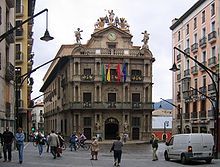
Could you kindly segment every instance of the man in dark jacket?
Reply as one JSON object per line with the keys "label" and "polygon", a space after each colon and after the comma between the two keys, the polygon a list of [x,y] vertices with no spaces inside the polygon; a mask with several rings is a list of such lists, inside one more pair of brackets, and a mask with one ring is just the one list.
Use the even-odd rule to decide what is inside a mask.
{"label": "man in dark jacket", "polygon": [[[6,127],[6,129],[3,134],[2,136],[3,142],[3,148],[4,158],[4,162],[6,162],[8,158],[8,160],[9,161],[11,161],[12,155],[12,145],[14,137],[13,133],[10,131],[9,132],[9,127]],[[7,151],[8,153],[8,157],[7,156]]]}
{"label": "man in dark jacket", "polygon": [[150,144],[152,144],[153,157],[153,161],[159,160],[158,159],[158,157],[156,151],[157,153],[158,145],[158,141],[157,137],[156,137],[152,135],[152,140],[151,138]]}

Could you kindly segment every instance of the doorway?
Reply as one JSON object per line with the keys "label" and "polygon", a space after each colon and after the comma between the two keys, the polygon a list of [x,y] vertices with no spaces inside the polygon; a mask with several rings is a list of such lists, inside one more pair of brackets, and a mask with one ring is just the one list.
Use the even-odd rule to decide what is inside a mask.
{"label": "doorway", "polygon": [[119,124],[117,119],[113,118],[108,118],[105,122],[105,139],[107,140],[111,140],[116,139],[116,138],[119,134]]}

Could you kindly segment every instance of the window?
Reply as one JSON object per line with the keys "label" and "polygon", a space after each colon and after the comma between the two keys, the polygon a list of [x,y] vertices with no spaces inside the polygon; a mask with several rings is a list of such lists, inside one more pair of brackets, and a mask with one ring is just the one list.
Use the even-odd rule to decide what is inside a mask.
{"label": "window", "polygon": [[211,24],[211,30],[212,32],[215,31],[215,22],[214,20]]}
{"label": "window", "polygon": [[84,69],[84,75],[91,75],[91,69]]}
{"label": "window", "polygon": [[202,37],[205,37],[206,35],[206,28],[204,28],[206,27],[202,28]]}
{"label": "window", "polygon": [[110,43],[109,45],[108,43],[108,48],[111,49],[115,49],[116,48],[116,44],[114,43]]}
{"label": "window", "polygon": [[178,35],[178,41],[180,41],[181,35],[179,30]]}
{"label": "window", "polygon": [[16,44],[16,60],[22,60],[22,55],[21,48],[21,44]]}
{"label": "window", "polygon": [[215,15],[215,3],[214,3],[212,4],[211,5],[211,16]]}
{"label": "window", "polygon": [[189,33],[189,24],[187,24],[186,29],[186,35],[190,34]]}
{"label": "window", "polygon": [[141,74],[141,70],[131,70],[131,75],[137,76],[136,75],[140,76]]}
{"label": "window", "polygon": [[91,93],[83,93],[83,102],[91,102]]}
{"label": "window", "polygon": [[2,9],[0,5],[0,26],[2,23]]}
{"label": "window", "polygon": [[197,27],[197,18],[195,16],[194,21],[194,29],[198,28]]}
{"label": "window", "polygon": [[2,67],[1,64],[1,60],[2,62],[1,57],[1,52],[0,55],[0,71]]}
{"label": "window", "polygon": [[132,117],[132,126],[140,126],[140,118],[138,117]]}
{"label": "window", "polygon": [[203,76],[203,82],[202,80],[203,87],[206,87],[206,76]]}
{"label": "window", "polygon": [[186,41],[186,48],[189,48],[190,47],[190,43],[188,38]]}
{"label": "window", "polygon": [[132,102],[140,102],[140,93],[132,93]]}
{"label": "window", "polygon": [[202,14],[202,23],[206,22],[205,21],[205,11],[203,11]]}
{"label": "window", "polygon": [[203,51],[202,54],[202,61],[203,63],[206,62],[206,51]]}
{"label": "window", "polygon": [[198,89],[198,80],[196,78],[194,81],[194,88],[197,89]]}
{"label": "window", "polygon": [[108,93],[108,102],[116,102],[116,93]]}
{"label": "window", "polygon": [[214,45],[211,50],[211,57],[215,57],[216,53],[216,47]]}
{"label": "window", "polygon": [[91,117],[84,117],[84,126],[91,126],[92,125],[92,121]]}
{"label": "window", "polygon": [[195,33],[194,36],[194,43],[197,43],[197,33]]}

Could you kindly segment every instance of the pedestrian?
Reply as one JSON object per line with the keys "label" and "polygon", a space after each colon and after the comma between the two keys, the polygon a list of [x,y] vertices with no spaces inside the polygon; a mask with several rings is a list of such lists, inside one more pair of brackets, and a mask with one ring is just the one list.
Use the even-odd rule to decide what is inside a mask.
{"label": "pedestrian", "polygon": [[[2,137],[3,143],[3,147],[4,161],[2,162],[6,162],[8,160],[10,162],[12,158],[12,144],[14,139],[14,135],[13,134],[9,129],[9,127],[6,127],[6,130],[3,132]],[[8,156],[7,154],[8,152]]]}
{"label": "pedestrian", "polygon": [[3,145],[3,140],[2,133],[0,133],[0,160],[2,157],[2,151],[3,147],[2,149]]}
{"label": "pedestrian", "polygon": [[50,148],[48,140],[50,135],[50,133],[48,133],[48,135],[46,137],[46,142],[47,148],[47,152],[49,152],[49,146]]}
{"label": "pedestrian", "polygon": [[15,133],[15,138],[17,147],[19,154],[19,163],[22,164],[23,160],[23,155],[24,145],[24,141],[25,137],[23,132],[22,129],[23,128],[18,128],[16,135]]}
{"label": "pedestrian", "polygon": [[82,133],[80,133],[80,138],[79,136],[78,142],[81,144],[79,145],[84,145],[86,140],[87,140],[86,136]]}
{"label": "pedestrian", "polygon": [[43,152],[43,147],[45,144],[46,139],[45,139],[43,134],[39,131],[36,137],[36,140],[38,144],[37,144],[40,157],[41,156]]}
{"label": "pedestrian", "polygon": [[70,143],[70,147],[69,145],[71,152],[74,147],[75,152],[76,150],[76,143],[78,139],[77,138],[76,134],[74,132],[70,137],[69,141]]}
{"label": "pedestrian", "polygon": [[98,157],[99,146],[98,139],[95,137],[92,138],[91,149],[90,147],[91,151],[91,159],[89,160],[98,160],[97,155]]}
{"label": "pedestrian", "polygon": [[115,166],[119,167],[120,165],[122,153],[122,151],[123,143],[120,141],[121,139],[119,135],[116,139],[118,140],[116,141],[114,141],[110,150],[111,153],[113,150],[114,154],[114,166]]}
{"label": "pedestrian", "polygon": [[59,143],[60,143],[58,148],[57,146],[57,157],[60,157],[62,153],[62,147],[64,146],[65,142],[64,138],[62,136],[60,131],[59,133],[58,131],[57,136],[58,134]]}
{"label": "pedestrian", "polygon": [[158,141],[157,136],[156,138],[153,134],[152,137],[150,141],[150,142],[152,145],[153,159],[152,161],[154,161],[158,160],[157,152],[158,146]]}
{"label": "pedestrian", "polygon": [[57,149],[60,145],[58,137],[57,133],[56,135],[54,130],[51,130],[50,137],[49,135],[48,141],[50,146],[51,152],[54,157],[55,160],[56,158]]}

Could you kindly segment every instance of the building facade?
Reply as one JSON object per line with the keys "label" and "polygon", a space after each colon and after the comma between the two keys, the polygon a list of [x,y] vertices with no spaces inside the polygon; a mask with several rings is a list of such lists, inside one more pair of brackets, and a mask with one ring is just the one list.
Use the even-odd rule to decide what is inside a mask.
{"label": "building facade", "polygon": [[[16,122],[16,126],[22,127],[25,133],[29,133],[30,132],[31,122],[31,112],[29,108],[29,104],[30,104],[33,81],[34,80],[30,76],[21,78],[18,76],[21,76],[31,71],[32,70],[34,53],[32,53],[33,40],[32,35],[33,34],[32,30],[34,22],[33,20],[27,23],[22,25],[20,28],[16,29],[15,35],[16,35],[15,58],[15,72],[16,76],[15,80],[16,94],[17,92],[15,107],[15,111],[17,119]],[[16,19],[15,24],[18,25],[30,17],[33,16],[34,12],[35,4],[35,0],[16,0]]]}
{"label": "building facade", "polygon": [[[182,126],[182,128],[184,133],[211,133],[216,135],[220,133],[220,131],[216,132],[215,131],[219,125],[214,124],[217,119],[216,115],[220,111],[215,112],[216,103],[214,104],[219,94],[219,85],[217,84],[219,80],[219,67],[220,43],[220,37],[219,33],[220,29],[220,0],[199,0],[185,13],[178,19],[174,19],[171,27],[172,33],[172,45],[182,50],[191,57],[200,62],[205,66],[215,72],[218,76],[213,75],[210,77],[206,71],[194,61],[177,50],[174,54],[175,62],[180,70],[173,74],[173,99],[176,106],[179,106],[175,110],[173,117],[173,129],[174,133],[179,133]],[[213,82],[211,78],[212,77],[215,82]]]}
{"label": "building facade", "polygon": [[[10,128],[10,130],[14,131],[14,77],[14,71],[15,67],[14,63],[15,47],[15,38],[13,33],[2,38],[0,38],[0,93],[0,125],[0,132],[4,131],[6,126]],[[3,35],[5,33],[15,25],[15,17],[14,0],[1,0],[0,3],[0,35]]]}
{"label": "building facade", "polygon": [[45,132],[48,133],[52,129],[62,132],[64,136],[68,136],[74,132],[78,133],[82,132],[86,135],[88,139],[95,135],[101,136],[104,140],[115,139],[117,135],[128,134],[129,140],[150,140],[152,129],[152,113],[153,109],[152,100],[152,64],[154,60],[153,56],[148,47],[148,36],[147,31],[144,31],[143,46],[133,46],[132,39],[127,22],[124,18],[114,18],[113,11],[109,12],[109,17],[100,17],[95,25],[94,33],[86,44],[81,44],[81,32],[83,31],[78,28],[75,32],[76,38],[76,43],[72,45],[62,45],[56,56],[61,58],[53,62],[47,72],[44,78],[44,83],[40,90],[45,93],[44,104]]}
{"label": "building facade", "polygon": [[38,130],[42,132],[44,132],[44,120],[43,116],[44,112],[44,104],[42,100],[37,100],[39,101],[36,101],[31,112],[31,121],[32,123],[31,128],[35,129],[33,130]]}

